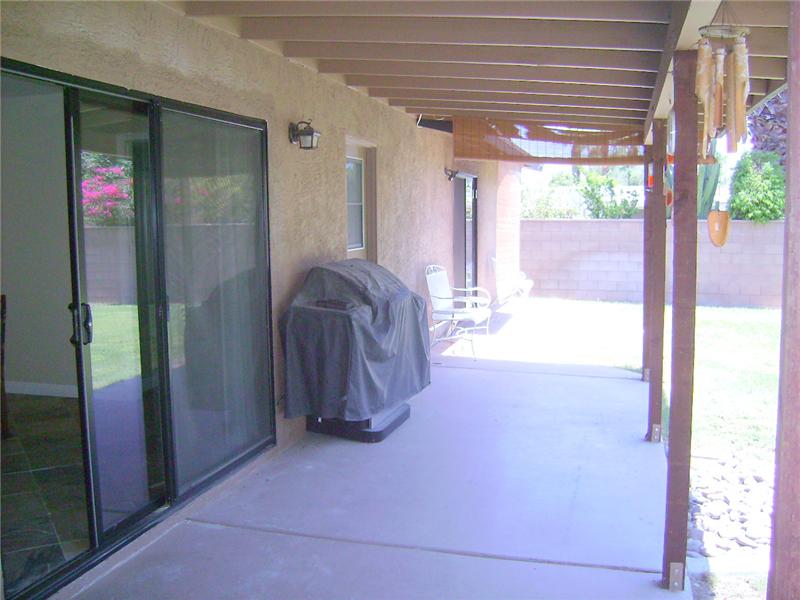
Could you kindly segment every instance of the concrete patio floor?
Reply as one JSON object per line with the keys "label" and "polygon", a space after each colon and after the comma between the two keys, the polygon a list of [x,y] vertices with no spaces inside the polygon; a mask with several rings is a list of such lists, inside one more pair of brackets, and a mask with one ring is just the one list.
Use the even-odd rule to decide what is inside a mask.
{"label": "concrete patio floor", "polygon": [[642,441],[646,417],[646,387],[633,372],[603,367],[523,364],[435,355],[432,385],[412,400],[412,418],[381,444],[365,445],[313,434],[279,456],[262,456],[57,594],[59,598],[214,598],[357,598],[374,599],[459,598],[622,599],[691,598],[690,590],[678,595],[659,588],[666,468],[663,447]]}

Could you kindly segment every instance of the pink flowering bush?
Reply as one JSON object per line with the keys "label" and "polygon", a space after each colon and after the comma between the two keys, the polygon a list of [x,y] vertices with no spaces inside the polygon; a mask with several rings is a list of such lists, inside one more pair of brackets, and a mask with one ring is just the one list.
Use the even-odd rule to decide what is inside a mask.
{"label": "pink flowering bush", "polygon": [[85,223],[90,226],[133,225],[134,208],[131,173],[132,169],[131,160],[94,152],[82,152],[81,157],[82,168],[81,201]]}

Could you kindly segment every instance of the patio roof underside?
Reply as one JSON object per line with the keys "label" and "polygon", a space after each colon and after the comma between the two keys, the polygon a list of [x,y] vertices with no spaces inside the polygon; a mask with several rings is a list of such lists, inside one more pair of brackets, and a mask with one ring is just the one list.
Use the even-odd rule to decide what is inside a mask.
{"label": "patio roof underside", "polygon": [[[571,126],[640,127],[647,137],[653,117],[664,118],[669,109],[668,77],[673,50],[690,48],[698,39],[697,27],[710,23],[719,1],[669,2],[604,1],[587,2],[541,1],[526,2],[480,1],[299,0],[295,1],[211,1],[182,3],[186,14],[227,29],[326,74],[341,77],[347,85],[365,89],[370,96],[383,99],[409,113],[434,118],[467,117],[501,119]],[[750,37],[751,106],[779,88],[786,80],[788,2],[733,1],[736,17],[752,29]]]}

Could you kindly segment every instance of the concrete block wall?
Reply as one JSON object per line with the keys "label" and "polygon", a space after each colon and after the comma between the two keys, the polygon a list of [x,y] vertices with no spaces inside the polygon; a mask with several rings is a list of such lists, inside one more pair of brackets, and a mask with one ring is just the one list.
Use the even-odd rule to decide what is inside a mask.
{"label": "concrete block wall", "polygon": [[[642,257],[643,229],[641,220],[522,220],[521,225],[520,265],[523,271],[534,280],[534,296],[587,300],[641,302],[643,290],[643,264]],[[728,243],[723,248],[715,248],[708,238],[706,221],[698,222],[698,301],[700,305],[780,307],[782,272],[783,222],[759,223],[732,221]],[[672,264],[671,260],[672,228],[668,222],[667,239],[667,301],[671,295]]]}
{"label": "concrete block wall", "polygon": [[[762,224],[742,221],[732,221],[727,244],[721,248],[715,248],[708,237],[706,221],[698,223],[698,303],[702,305],[769,307],[779,308],[781,304],[783,260],[783,221]],[[668,228],[668,261],[671,257],[671,230]],[[671,295],[671,278],[667,279],[667,293]]]}

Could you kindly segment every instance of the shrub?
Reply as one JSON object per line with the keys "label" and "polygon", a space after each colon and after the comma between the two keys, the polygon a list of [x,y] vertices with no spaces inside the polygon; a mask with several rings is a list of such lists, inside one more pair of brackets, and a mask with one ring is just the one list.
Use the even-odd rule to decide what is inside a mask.
{"label": "shrub", "polygon": [[783,218],[785,202],[785,173],[775,152],[752,151],[743,155],[737,164],[732,178],[729,210],[732,218],[764,222]]}
{"label": "shrub", "polygon": [[638,200],[636,195],[629,192],[622,195],[619,201],[617,201],[616,187],[612,178],[588,170],[584,172],[585,178],[579,189],[590,217],[597,219],[611,219],[630,218],[637,212]]}
{"label": "shrub", "polygon": [[82,179],[81,184],[81,201],[86,224],[95,226],[126,225],[132,224],[134,209],[132,185],[132,164],[130,160],[96,152],[82,151],[81,156]]}
{"label": "shrub", "polygon": [[531,190],[526,189],[522,191],[521,219],[569,219],[578,217],[578,211],[567,203],[558,201],[557,192],[552,189],[546,189],[538,193]]}

